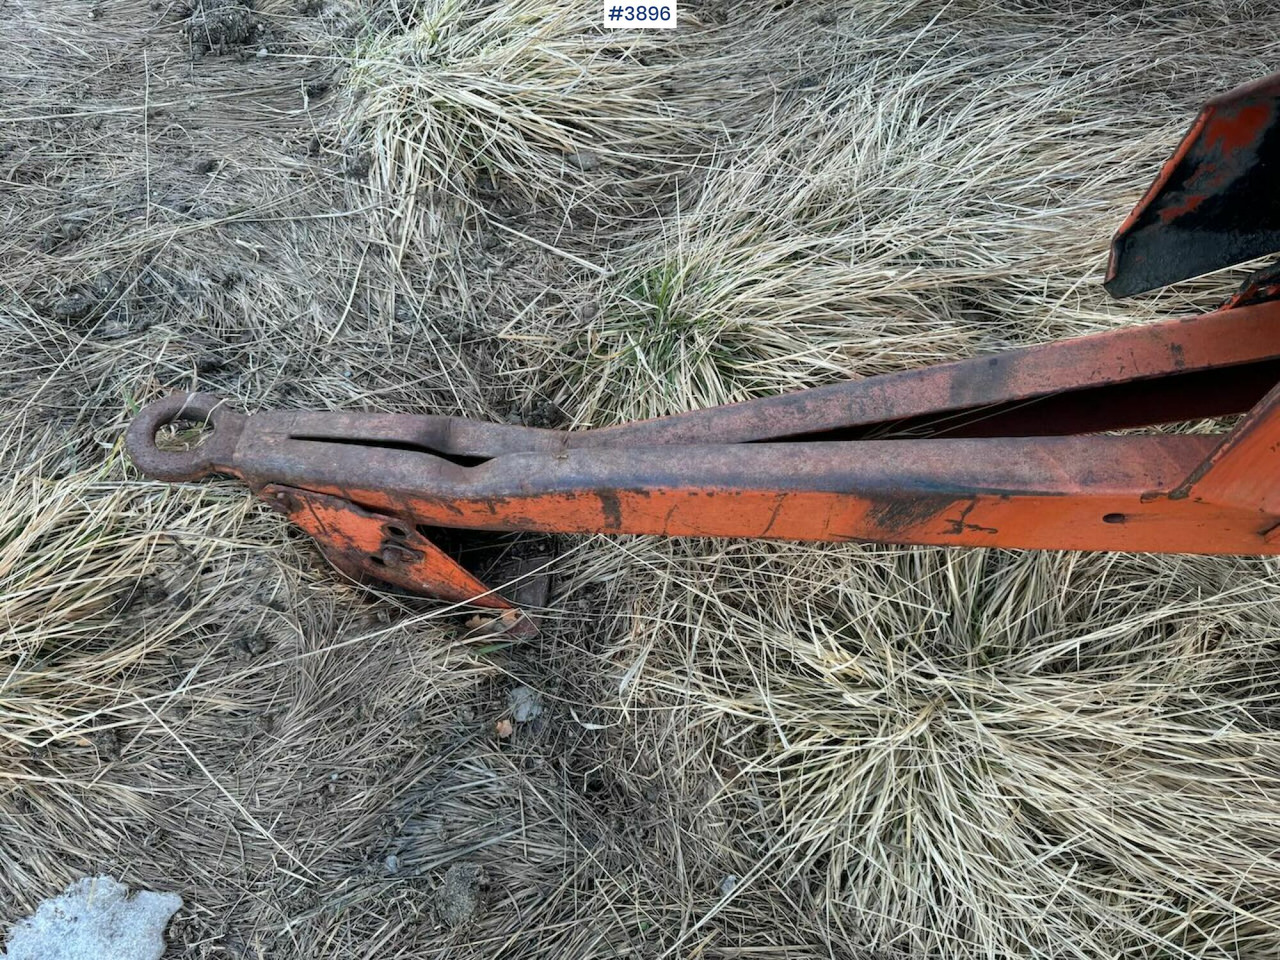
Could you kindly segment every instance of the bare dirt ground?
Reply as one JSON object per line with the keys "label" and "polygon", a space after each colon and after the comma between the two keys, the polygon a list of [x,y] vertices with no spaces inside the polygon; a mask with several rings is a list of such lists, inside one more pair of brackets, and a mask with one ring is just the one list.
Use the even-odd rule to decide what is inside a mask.
{"label": "bare dirt ground", "polygon": [[0,395],[4,399],[0,577],[0,920],[11,922],[78,877],[103,873],[185,898],[169,934],[171,957],[1268,957],[1280,950],[1280,728],[1276,721],[1280,583],[1273,561],[563,537],[537,641],[468,637],[456,612],[345,583],[304,538],[230,482],[169,486],[140,479],[121,453],[121,433],[140,405],[176,388],[217,392],[242,410],[291,407],[429,412],[578,428],[873,374],[1215,306],[1240,280],[1237,271],[1122,304],[1100,291],[1107,239],[1206,97],[1275,69],[1274,3],[1240,3],[686,1],[676,33],[601,32],[595,2],[515,0],[0,0]]}

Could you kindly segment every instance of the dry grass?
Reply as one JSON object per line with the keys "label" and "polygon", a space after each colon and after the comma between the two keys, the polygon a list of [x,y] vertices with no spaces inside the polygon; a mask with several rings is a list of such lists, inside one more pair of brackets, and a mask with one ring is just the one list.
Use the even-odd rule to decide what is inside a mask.
{"label": "dry grass", "polygon": [[1037,956],[1254,954],[1274,944],[1277,813],[1270,797],[1280,783],[1280,745],[1274,735],[1278,611],[1274,564],[1264,562],[930,551],[767,549],[737,544],[698,551],[651,546],[636,564],[616,551],[604,568],[627,562],[631,580],[651,582],[631,650],[648,650],[640,680],[685,701],[718,748],[720,842],[741,856],[744,898],[780,883],[798,885],[813,923],[841,942],[874,943],[916,955]]}
{"label": "dry grass", "polygon": [[[906,9],[850,8],[823,53],[752,131],[717,156],[700,185],[668,216],[646,225],[609,261],[610,276],[594,281],[588,320],[568,315],[562,323],[579,331],[565,346],[567,369],[549,387],[582,425],[645,417],[1078,334],[1217,302],[1226,286],[1221,280],[1141,303],[1115,304],[1099,286],[1108,238],[1133,201],[1134,174],[1154,171],[1185,128],[1199,94],[1184,98],[1178,74],[1219,89],[1239,75],[1205,80],[1223,69],[1213,43],[1229,41],[1225,30],[1189,45],[1175,32],[1145,37],[1140,18],[1113,22],[1082,17],[1067,41],[1048,28],[1043,16],[951,5],[942,14],[920,4]],[[1159,51],[1177,39],[1176,69]]]}
{"label": "dry grass", "polygon": [[476,192],[502,197],[507,203],[548,204],[559,210],[600,210],[626,185],[634,193],[662,180],[654,165],[680,162],[680,140],[692,137],[695,123],[663,98],[677,74],[648,62],[668,55],[664,37],[634,32],[601,33],[597,5],[583,0],[560,5],[531,0],[471,3],[460,0],[432,0],[416,7],[409,28],[399,24],[354,53],[347,80],[352,93],[351,122],[370,158],[372,184],[396,199],[394,223],[409,234],[421,225],[420,208],[452,197],[484,208]]}
{"label": "dry grass", "polygon": [[[0,395],[8,402],[0,477],[0,751],[0,892],[7,922],[79,875],[103,872],[185,896],[170,954],[211,957],[457,957],[1268,956],[1280,949],[1276,569],[1271,561],[598,539],[580,541],[556,563],[561,582],[537,644],[466,640],[449,609],[355,589],[234,483],[169,487],[140,480],[123,461],[118,439],[134,409],[169,387],[214,390],[238,405],[415,410],[584,426],[658,414],[1061,337],[1212,305],[1230,290],[1234,274],[1117,305],[1098,289],[1106,240],[1206,95],[1267,72],[1280,48],[1266,40],[1269,8],[1244,4],[977,3],[692,3],[676,35],[597,32],[595,4],[510,0],[240,4],[261,30],[235,49],[198,55],[187,6],[30,0],[3,6],[0,292]],[[475,915],[449,928],[444,877],[452,865],[483,881]],[[494,733],[518,684],[539,690],[545,711],[505,740]]]}

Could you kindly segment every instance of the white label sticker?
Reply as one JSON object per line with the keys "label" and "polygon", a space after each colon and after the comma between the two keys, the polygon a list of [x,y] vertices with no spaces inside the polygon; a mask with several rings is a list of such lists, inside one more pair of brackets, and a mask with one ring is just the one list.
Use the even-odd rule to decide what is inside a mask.
{"label": "white label sticker", "polygon": [[607,28],[620,28],[624,29],[647,28],[674,29],[677,24],[677,0],[659,0],[647,3],[618,3],[605,0],[603,7],[603,25]]}

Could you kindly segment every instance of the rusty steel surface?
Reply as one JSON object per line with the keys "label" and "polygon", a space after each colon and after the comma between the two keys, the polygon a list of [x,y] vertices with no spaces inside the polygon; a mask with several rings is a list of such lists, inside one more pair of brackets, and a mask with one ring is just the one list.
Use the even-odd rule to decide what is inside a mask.
{"label": "rusty steel surface", "polygon": [[1114,296],[1132,295],[1280,251],[1280,191],[1275,188],[1280,172],[1280,73],[1217,96],[1206,104],[1151,188],[1115,235],[1105,287]]}
{"label": "rusty steel surface", "polygon": [[[1275,385],[1280,377],[1280,302],[1268,302],[1090,337],[610,429],[561,432],[433,416],[275,411],[245,417],[204,395],[174,395],[146,408],[130,428],[126,444],[137,466],[151,477],[187,480],[220,473],[239,477],[319,541],[340,569],[440,597],[502,607],[507,604],[430,543],[423,526],[486,530],[723,536],[977,546],[1202,553],[1278,553],[1280,538],[1267,536],[1280,520],[1280,505],[1271,494],[1271,445],[1280,438]],[[1097,431],[1250,410],[1254,412],[1228,435],[1059,435],[1082,425]],[[166,452],[154,447],[156,429],[178,418],[205,418],[214,428],[209,442],[191,452]],[[843,439],[876,427],[897,438]],[[1000,423],[1015,425],[1017,435],[986,435]],[[1130,391],[1130,403],[1111,402],[1119,388]],[[897,434],[889,427],[905,422],[915,430]]]}
{"label": "rusty steel surface", "polygon": [[[510,453],[555,453],[583,447],[760,442],[804,438],[859,438],[880,433],[918,436],[1051,435],[1116,429],[1245,412],[1277,381],[1270,377],[1280,363],[1279,300],[1044,345],[614,427],[571,432],[505,425],[449,417],[366,413],[275,412],[254,417],[259,434],[294,441],[378,451],[424,451],[465,466]],[[209,396],[176,394],[147,406],[131,425],[129,451],[136,464],[150,477],[187,481],[230,468],[237,437],[245,418]],[[160,451],[149,440],[161,424],[178,419],[207,420],[216,430],[197,455]],[[1110,402],[1122,390],[1128,393],[1125,404]]]}
{"label": "rusty steel surface", "polygon": [[262,497],[320,543],[331,562],[355,579],[371,577],[411,590],[428,592],[436,598],[508,610],[512,605],[494,593],[417,530],[418,526],[396,515],[381,514],[367,510],[346,499],[278,484],[268,484],[259,492]]}
{"label": "rusty steel surface", "polygon": [[[235,476],[317,540],[330,560],[348,575],[511,614],[512,602],[486,586],[430,538],[437,529],[743,537],[933,545],[1226,554],[1280,554],[1280,270],[1257,272],[1223,308],[1209,313],[609,428],[560,432],[432,415],[271,411],[245,417],[205,394],[175,394],[147,406],[130,425],[125,444],[136,466],[149,477],[180,482],[217,474]],[[1219,266],[1280,242],[1280,192],[1257,204],[1251,194],[1280,159],[1279,75],[1212,101],[1117,236],[1108,283],[1112,292],[1129,292]],[[1227,434],[1105,435],[1138,427],[1230,416],[1245,415]],[[177,420],[205,421],[213,430],[204,445],[182,452],[157,448],[157,430]]]}
{"label": "rusty steel surface", "polygon": [[929,367],[571,435],[570,444],[615,445],[646,443],[748,442],[831,435],[853,439],[895,433],[941,436],[1053,435],[1124,428],[1246,411],[1280,378],[1273,377],[1280,360],[1280,303],[1269,302],[1177,320],[1173,320]]}

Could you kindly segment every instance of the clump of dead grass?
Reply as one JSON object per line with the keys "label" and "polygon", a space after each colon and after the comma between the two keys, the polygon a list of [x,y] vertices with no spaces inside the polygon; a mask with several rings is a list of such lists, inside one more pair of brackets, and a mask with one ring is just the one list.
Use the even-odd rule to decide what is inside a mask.
{"label": "clump of dead grass", "polygon": [[[445,641],[438,609],[392,620],[385,607],[380,617],[289,545],[279,520],[227,484],[178,487],[121,478],[119,449],[100,465],[70,472],[49,469],[62,455],[52,446],[0,487],[5,510],[0,537],[0,613],[6,625],[0,688],[0,749],[7,773],[0,809],[10,826],[0,844],[0,886],[11,909],[30,908],[44,892],[86,872],[106,868],[149,885],[179,889],[190,906],[171,930],[170,939],[208,941],[207,918],[218,918],[220,949],[244,943],[228,927],[263,942],[304,926],[319,902],[322,915],[339,909],[344,878],[376,870],[377,848],[388,842],[384,812],[422,776],[422,753],[401,738],[443,735],[492,669]],[[244,906],[275,861],[287,865],[291,881],[276,888],[272,905]],[[413,878],[429,870],[409,860]],[[241,851],[227,859],[228,841]]]}
{"label": "clump of dead grass", "polygon": [[[1280,601],[1271,561],[866,549],[739,545],[677,547],[641,542],[594,561],[607,569],[622,561],[649,584],[616,667],[627,700],[658,688],[687,704],[692,723],[719,744],[718,785],[704,827],[748,866],[733,895],[753,904],[801,892],[800,912],[834,939],[924,956],[1194,955],[1248,952],[1272,941],[1280,917],[1274,908],[1280,821],[1269,798],[1280,785],[1280,743],[1274,734]],[[718,906],[699,919],[690,936],[712,921]]]}
{"label": "clump of dead grass", "polygon": [[456,197],[473,204],[478,190],[531,204],[549,204],[558,211],[597,211],[608,204],[607,191],[614,181],[652,174],[643,161],[679,160],[682,139],[695,125],[668,106],[662,82],[672,79],[670,71],[648,61],[663,56],[663,38],[639,33],[603,35],[598,28],[599,6],[583,0],[559,4],[530,0],[465,3],[460,0],[432,0],[417,7],[412,25],[375,38],[353,60],[345,80],[357,98],[348,120],[362,146],[368,149],[371,183],[392,198],[395,223],[405,234],[416,235],[430,203]]}
{"label": "clump of dead grass", "polygon": [[[560,316],[562,364],[544,375],[545,389],[583,425],[648,417],[851,377],[859,377],[1151,319],[1160,311],[1212,306],[1222,295],[1222,280],[1186,285],[1173,294],[1122,305],[1109,301],[1100,284],[1109,236],[1194,114],[1201,95],[1142,97],[1142,92],[1167,83],[1167,67],[1133,44],[1123,29],[1085,17],[1072,41],[1021,31],[1019,15],[952,6],[943,14],[911,6],[892,11],[847,7],[829,21],[830,40],[793,85],[786,85],[749,137],[739,137],[718,154],[697,190],[686,191],[676,209],[614,252],[607,277],[591,279],[590,309]],[[1183,54],[1204,74],[1217,64],[1207,43]],[[814,43],[808,31],[787,42]]]}

